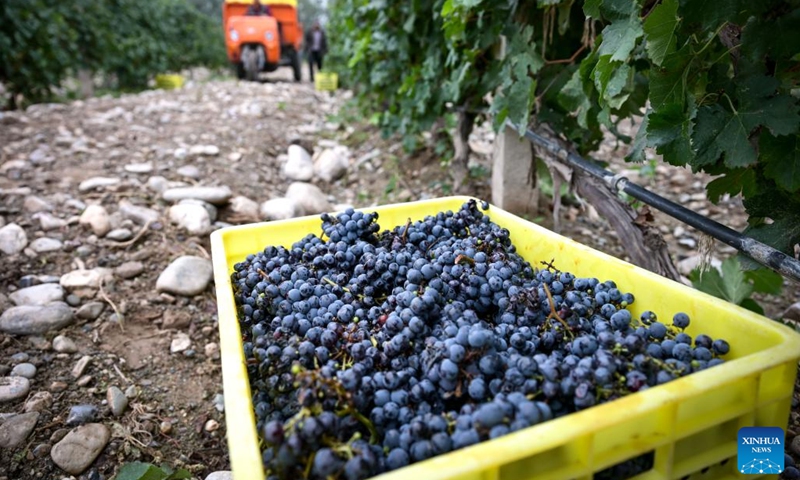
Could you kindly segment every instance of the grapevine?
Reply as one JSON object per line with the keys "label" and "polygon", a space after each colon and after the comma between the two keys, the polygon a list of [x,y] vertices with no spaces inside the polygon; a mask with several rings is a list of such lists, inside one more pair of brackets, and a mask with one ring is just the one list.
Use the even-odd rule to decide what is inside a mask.
{"label": "grapevine", "polygon": [[[760,2],[728,1],[719,4],[693,0],[539,0],[535,2],[492,2],[476,0],[445,0],[425,2],[394,2],[359,0],[337,0],[331,8],[334,33],[342,39],[334,54],[367,109],[381,109],[380,122],[386,132],[413,137],[447,113],[449,104],[472,109],[487,108],[497,129],[508,119],[523,127],[546,124],[585,156],[598,149],[605,129],[629,146],[626,157],[631,162],[644,162],[647,148],[653,149],[665,162],[716,176],[707,186],[708,198],[715,203],[726,195],[742,195],[749,220],[747,234],[792,256],[800,238],[800,109],[798,82],[800,78],[800,4],[786,0]],[[619,122],[633,119],[639,126],[635,139],[618,132]]]}

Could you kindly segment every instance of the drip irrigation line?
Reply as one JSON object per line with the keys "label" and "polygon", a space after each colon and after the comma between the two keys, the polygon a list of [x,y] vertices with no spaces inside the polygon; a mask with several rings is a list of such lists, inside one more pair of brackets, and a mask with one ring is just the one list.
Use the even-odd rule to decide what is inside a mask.
{"label": "drip irrigation line", "polygon": [[[753,260],[800,284],[800,261],[767,245],[656,194],[632,182],[622,175],[612,173],[595,163],[568,151],[556,143],[526,128],[524,137],[534,144],[547,150],[562,162],[567,164],[601,180],[616,192],[623,192],[632,197],[734,248]],[[506,125],[515,130],[519,131],[518,127],[507,120]]]}

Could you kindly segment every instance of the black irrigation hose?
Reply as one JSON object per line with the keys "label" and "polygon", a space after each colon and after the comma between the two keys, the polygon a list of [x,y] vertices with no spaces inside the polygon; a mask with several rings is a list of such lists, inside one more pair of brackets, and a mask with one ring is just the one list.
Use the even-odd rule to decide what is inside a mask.
{"label": "black irrigation hose", "polygon": [[[531,142],[547,150],[563,162],[603,181],[616,191],[620,191],[669,215],[715,238],[736,249],[755,261],[777,272],[785,277],[800,283],[800,261],[793,258],[769,246],[660,196],[630,181],[623,176],[614,174],[596,164],[568,151],[559,145],[528,129],[524,135]],[[506,124],[517,131],[517,126],[507,120]]]}

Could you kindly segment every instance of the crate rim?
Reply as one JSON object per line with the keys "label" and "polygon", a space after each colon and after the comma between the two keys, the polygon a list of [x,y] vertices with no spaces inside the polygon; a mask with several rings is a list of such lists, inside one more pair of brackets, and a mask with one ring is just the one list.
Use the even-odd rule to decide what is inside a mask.
{"label": "crate rim", "polygon": [[[668,404],[674,409],[678,402],[696,393],[737,381],[722,373],[734,371],[740,376],[770,369],[792,360],[796,363],[800,358],[800,335],[786,325],[647,270],[575,241],[504,210],[490,203],[489,216],[493,210],[525,222],[528,229],[555,236],[571,247],[589,252],[605,261],[632,269],[638,274],[662,281],[672,282],[673,287],[683,292],[702,297],[713,305],[749,317],[782,338],[780,343],[772,347],[675,380],[662,385],[503,436],[490,442],[484,442],[429,459],[376,477],[371,480],[400,480],[430,474],[430,468],[438,463],[449,467],[445,478],[453,478],[470,473],[477,468],[487,468],[501,464],[496,455],[475,455],[492,444],[494,451],[505,451],[506,455],[502,460],[506,462],[562,445],[584,434],[583,432],[560,428],[570,420],[591,423],[595,429],[610,426],[619,421],[620,414],[611,414],[615,411],[627,414],[642,414]],[[230,319],[222,313],[227,305],[235,312],[235,305],[224,243],[225,235],[268,225],[276,226],[296,224],[319,218],[319,215],[306,215],[286,220],[257,222],[227,227],[214,231],[210,236],[219,321],[225,412],[229,452],[234,480],[243,480],[242,472],[259,471],[258,477],[247,477],[256,480],[265,479],[251,398],[251,391],[241,344],[241,333],[238,318]],[[432,205],[442,202],[482,200],[476,197],[456,195],[416,201],[355,208],[359,211],[370,212],[410,205]],[[536,450],[526,451],[517,458],[509,458],[507,453],[526,434],[548,439],[538,444]],[[244,398],[233,397],[225,392],[240,392],[247,392]],[[244,451],[241,447],[233,448],[237,443],[257,446]]]}

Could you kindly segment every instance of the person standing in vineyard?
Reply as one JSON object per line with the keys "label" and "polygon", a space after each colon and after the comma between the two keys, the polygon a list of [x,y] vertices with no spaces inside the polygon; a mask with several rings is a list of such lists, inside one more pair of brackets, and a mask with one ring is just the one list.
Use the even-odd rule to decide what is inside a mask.
{"label": "person standing in vineyard", "polygon": [[305,40],[305,48],[309,64],[310,80],[314,82],[314,65],[316,64],[318,70],[322,70],[323,66],[323,60],[324,56],[327,52],[327,41],[326,36],[318,21],[313,24],[312,29],[307,32]]}

